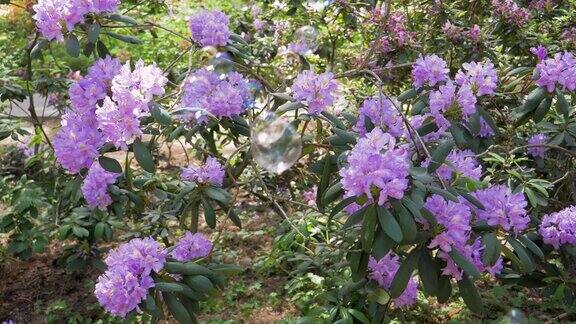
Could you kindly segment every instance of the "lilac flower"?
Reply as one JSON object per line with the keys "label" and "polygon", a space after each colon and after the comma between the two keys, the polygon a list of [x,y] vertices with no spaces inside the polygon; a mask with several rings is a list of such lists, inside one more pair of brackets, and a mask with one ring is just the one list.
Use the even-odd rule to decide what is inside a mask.
{"label": "lilac flower", "polygon": [[554,6],[555,2],[554,0],[532,0],[529,5],[528,4],[529,9],[536,10],[546,9],[548,10],[552,8]]}
{"label": "lilac flower", "polygon": [[207,118],[207,113],[219,118],[224,117],[233,117],[241,114],[251,102],[251,95],[248,83],[239,73],[233,72],[220,76],[214,72],[201,68],[188,77],[184,84],[184,94],[182,100],[182,106],[186,108],[194,108],[204,110],[199,112],[193,117],[200,122],[205,122]]}
{"label": "lilac flower", "polygon": [[404,126],[402,118],[395,106],[396,104],[392,100],[387,97],[383,98],[374,97],[364,101],[359,110],[359,114],[357,122],[354,128],[354,130],[363,135],[367,132],[366,127],[366,121],[369,120],[374,126],[379,127],[386,131],[393,136],[398,137],[404,133]]}
{"label": "lilac flower", "polygon": [[[437,169],[438,174],[443,180],[450,181],[458,174],[460,174],[474,180],[480,180],[482,173],[482,168],[480,165],[473,152],[469,150],[454,150],[446,157],[446,164],[444,164]],[[423,167],[427,167],[430,163],[430,159],[426,159],[422,164]]]}
{"label": "lilac flower", "polygon": [[200,166],[193,166],[186,168],[182,168],[181,178],[184,180],[193,181],[200,184],[210,183],[216,186],[222,186],[225,173],[223,166],[219,163],[217,159],[213,157],[208,157],[204,165]]}
{"label": "lilac flower", "polygon": [[84,22],[85,15],[91,12],[98,14],[104,12],[111,13],[116,11],[119,0],[94,0],[90,1],[80,0],[40,0],[32,7],[35,13],[33,17],[36,23],[38,29],[46,39],[51,40],[63,41],[64,39],[62,28],[65,25],[68,31],[72,31],[76,24]]}
{"label": "lilac flower", "polygon": [[317,190],[318,188],[315,184],[310,190],[303,193],[303,196],[306,203],[310,206],[315,206],[316,204],[316,200]]}
{"label": "lilac flower", "polygon": [[453,247],[459,250],[465,246],[470,236],[471,226],[471,213],[470,209],[466,204],[459,202],[447,201],[442,197],[438,195],[433,195],[427,199],[424,205],[426,209],[430,211],[435,217],[438,223],[444,227],[444,231],[435,237],[430,243],[429,248],[433,248],[437,247],[444,252],[449,253]]}
{"label": "lilac flower", "polygon": [[159,273],[162,269],[166,260],[167,251],[161,247],[159,243],[150,237],[145,238],[136,238],[131,240],[127,243],[122,244],[116,249],[111,251],[105,260],[105,262],[109,269],[124,269],[136,275],[148,275],[154,272]]}
{"label": "lilac flower", "polygon": [[572,91],[576,90],[576,60],[571,52],[566,51],[562,53],[556,53],[553,58],[549,58],[541,61],[537,64],[536,68],[539,75],[539,79],[535,81],[538,86],[546,88],[548,92],[553,92],[558,85],[563,90],[567,90]]}
{"label": "lilac flower", "polygon": [[527,228],[530,220],[526,210],[527,202],[522,192],[512,193],[508,187],[503,185],[496,185],[485,189],[477,191],[471,194],[482,203],[486,210],[482,210],[476,207],[472,207],[477,219],[481,221],[486,221],[489,226],[500,226],[506,231],[513,231],[518,234]]}
{"label": "lilac flower", "polygon": [[400,47],[404,46],[406,44],[414,37],[414,33],[408,31],[406,27],[406,16],[402,11],[398,10],[391,13],[388,18],[386,29],[394,38],[395,43]]}
{"label": "lilac flower", "polygon": [[107,171],[102,168],[99,163],[93,163],[88,172],[81,189],[84,197],[90,206],[90,207],[95,208],[97,207],[103,210],[113,202],[108,192],[108,186],[116,182],[119,174]]}
{"label": "lilac flower", "polygon": [[481,30],[479,25],[476,24],[472,26],[468,32],[468,35],[471,40],[475,43],[477,43],[480,39],[481,34]]}
{"label": "lilac flower", "polygon": [[70,97],[72,107],[77,111],[84,114],[92,114],[98,101],[104,99],[106,96],[107,88],[105,83],[100,79],[94,78],[88,75],[71,85],[68,92]]}
{"label": "lilac flower", "polygon": [[192,39],[203,46],[225,46],[230,36],[230,32],[228,28],[229,22],[228,16],[222,12],[217,10],[210,11],[204,10],[200,10],[191,17],[189,21],[189,28],[192,34]]}
{"label": "lilac flower", "polygon": [[488,123],[482,116],[480,119],[480,130],[478,135],[481,137],[486,138],[488,138],[496,134],[495,133],[495,132]]}
{"label": "lilac flower", "polygon": [[[348,166],[340,170],[340,174],[342,178],[341,182],[344,189],[346,197],[365,195],[375,201],[377,200],[379,205],[383,205],[391,198],[401,199],[408,186],[408,178],[410,163],[407,150],[396,147],[396,139],[389,134],[383,132],[378,128],[376,128],[364,137],[360,139],[347,158]],[[378,188],[380,193],[374,194],[373,188]]]}
{"label": "lilac flower", "polygon": [[495,16],[503,17],[506,21],[519,27],[523,26],[530,18],[530,12],[525,8],[520,7],[514,0],[491,0],[494,17]]}
{"label": "lilac flower", "polygon": [[73,174],[77,173],[84,168],[89,168],[99,155],[99,148],[103,145],[101,135],[96,126],[96,121],[93,116],[80,114],[69,109],[62,117],[61,124],[62,126],[52,140],[56,158],[60,165],[68,171]]}
{"label": "lilac flower", "polygon": [[292,89],[295,99],[302,101],[306,101],[309,109],[309,114],[316,115],[324,111],[329,106],[333,105],[335,100],[334,93],[337,89],[338,85],[334,78],[332,73],[328,72],[317,74],[313,71],[307,70],[299,74],[292,85]]}
{"label": "lilac flower", "polygon": [[195,259],[200,258],[207,256],[210,252],[212,248],[212,242],[206,238],[203,234],[199,233],[192,233],[188,231],[179,240],[171,254],[173,258],[181,262],[186,262],[191,261]]}
{"label": "lilac flower", "polygon": [[547,48],[541,45],[538,45],[540,46],[530,48],[530,52],[534,55],[535,55],[538,61],[542,61],[547,58],[548,53],[547,52]]}
{"label": "lilac flower", "polygon": [[448,80],[448,70],[446,62],[436,55],[429,55],[427,56],[418,58],[412,68],[412,75],[414,87],[419,88],[424,85],[433,86],[444,81]]}
{"label": "lilac flower", "polygon": [[114,102],[110,97],[106,97],[101,105],[96,111],[98,126],[102,133],[104,140],[123,150],[128,150],[127,142],[131,140],[134,136],[139,136],[143,134],[140,128],[140,118],[143,114],[140,108],[142,107],[141,102],[136,101],[130,94],[123,94],[122,96],[118,95],[115,96],[118,101]]}
{"label": "lilac flower", "polygon": [[[545,134],[541,133],[537,133],[530,137],[528,141],[529,146],[530,145],[538,145],[545,144],[548,142],[548,138]],[[540,146],[535,146],[533,147],[529,147],[528,150],[528,154],[529,154],[534,157],[539,157],[544,158],[546,149],[546,147]]]}
{"label": "lilac flower", "polygon": [[464,63],[456,75],[455,80],[457,84],[461,86],[465,85],[469,85],[477,96],[489,95],[490,96],[494,95],[498,81],[497,73],[492,62],[489,59],[481,63],[477,62]]}
{"label": "lilac flower", "polygon": [[[471,263],[472,263],[479,272],[487,270],[491,273],[497,274],[501,269],[501,260],[499,260],[500,264],[497,263],[493,266],[484,267],[481,258],[482,252],[484,248],[479,237],[472,244],[468,244],[458,249],[459,253]],[[441,251],[437,255],[446,262],[446,266],[442,270],[442,275],[451,276],[457,281],[462,280],[463,270],[458,267],[448,253]]]}
{"label": "lilac flower", "polygon": [[[368,267],[370,271],[369,278],[377,282],[380,287],[384,289],[389,289],[394,278],[400,266],[398,256],[392,252],[377,261],[371,256],[369,260]],[[404,292],[399,297],[394,299],[393,301],[395,308],[413,305],[416,301],[418,289],[418,282],[414,276],[408,282],[408,284]]]}
{"label": "lilac flower", "polygon": [[538,231],[546,244],[552,245],[555,249],[559,249],[563,245],[569,245],[573,246],[576,245],[576,206],[572,206],[557,212],[544,215]]}
{"label": "lilac flower", "polygon": [[430,114],[434,117],[436,123],[439,129],[449,129],[450,123],[443,114],[454,105],[456,93],[456,86],[452,82],[448,82],[448,83],[439,87],[439,90],[433,91],[430,92],[429,97]]}
{"label": "lilac flower", "polygon": [[129,313],[134,310],[139,310],[138,305],[148,296],[148,289],[154,287],[154,280],[149,276],[138,276],[125,269],[119,269],[117,270],[109,270],[99,277],[95,287],[95,294],[99,303],[103,306],[105,310],[114,315],[124,318]]}
{"label": "lilac flower", "polygon": [[156,64],[146,65],[141,59],[136,62],[134,70],[132,72],[129,61],[121,68],[119,72],[112,80],[111,90],[114,95],[113,98],[117,100],[116,95],[122,96],[126,93],[128,93],[137,101],[142,103],[141,111],[146,111],[148,110],[146,105],[151,101],[153,97],[163,95],[165,91],[164,87],[168,80],[163,74]]}
{"label": "lilac flower", "polygon": [[454,42],[461,40],[463,36],[463,28],[452,24],[448,19],[443,26],[442,31],[446,37],[450,40]]}
{"label": "lilac flower", "polygon": [[139,310],[138,306],[142,301],[146,299],[149,289],[155,286],[154,282],[151,276],[152,271],[157,273],[164,267],[167,252],[156,241],[151,238],[147,238],[141,239],[137,238],[121,245],[118,249],[111,251],[105,261],[108,268],[106,272],[98,278],[95,288],[95,294],[100,304],[110,313],[119,316],[124,317],[130,312],[134,310]]}

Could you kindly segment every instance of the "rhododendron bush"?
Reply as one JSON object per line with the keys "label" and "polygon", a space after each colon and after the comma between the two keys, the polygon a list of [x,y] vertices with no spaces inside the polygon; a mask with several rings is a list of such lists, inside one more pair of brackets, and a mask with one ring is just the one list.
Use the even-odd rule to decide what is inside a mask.
{"label": "rhododendron bush", "polygon": [[[573,280],[576,237],[575,187],[576,125],[573,106],[576,87],[576,68],[573,5],[559,1],[320,1],[258,1],[219,8],[211,5],[159,5],[155,8],[176,20],[170,27],[128,10],[134,2],[106,1],[40,0],[29,9],[35,28],[27,47],[21,79],[1,82],[1,100],[12,102],[37,92],[56,96],[61,125],[51,134],[37,115],[32,98],[29,110],[36,132],[25,148],[34,148],[28,159],[44,159],[55,173],[52,189],[56,199],[26,205],[10,204],[1,217],[0,230],[9,234],[9,252],[23,258],[42,250],[36,226],[51,215],[64,219],[45,233],[49,239],[71,242],[61,262],[72,272],[90,263],[101,270],[94,292],[101,306],[109,313],[124,318],[146,313],[154,320],[171,317],[182,323],[196,322],[200,304],[216,289],[227,290],[225,275],[238,274],[243,268],[212,257],[214,243],[202,233],[202,224],[221,232],[229,222],[241,228],[239,195],[264,202],[304,243],[303,253],[315,261],[302,266],[320,273],[330,267],[338,276],[306,321],[380,322],[408,313],[419,295],[441,303],[459,297],[479,317],[486,312],[479,291],[486,283],[534,287],[542,297],[560,294],[571,304],[576,293]],[[132,54],[149,45],[140,39],[146,32],[176,42],[169,58],[142,59]],[[322,239],[308,240],[294,213],[301,210],[312,212],[324,223]],[[49,61],[82,62],[79,71],[66,78],[41,69]],[[187,162],[174,167],[165,147],[182,146]],[[25,132],[1,123],[0,138],[26,139]],[[51,77],[63,91],[44,84]],[[70,56],[64,59],[51,54],[57,49]]]}

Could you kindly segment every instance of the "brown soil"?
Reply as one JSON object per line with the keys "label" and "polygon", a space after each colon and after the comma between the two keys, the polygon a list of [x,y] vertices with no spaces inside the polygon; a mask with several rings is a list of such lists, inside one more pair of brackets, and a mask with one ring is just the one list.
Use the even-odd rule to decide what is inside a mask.
{"label": "brown soil", "polygon": [[[48,252],[41,255],[35,255],[30,259],[25,261],[13,260],[7,261],[0,270],[0,321],[10,319],[17,323],[42,323],[44,314],[35,312],[35,305],[40,305],[43,310],[52,302],[64,300],[70,309],[85,316],[96,315],[93,307],[88,307],[94,304],[96,300],[92,292],[88,289],[90,282],[95,280],[97,274],[93,271],[87,271],[77,274],[69,274],[61,267],[54,265],[62,247],[55,246]],[[90,308],[94,314],[90,314]]]}

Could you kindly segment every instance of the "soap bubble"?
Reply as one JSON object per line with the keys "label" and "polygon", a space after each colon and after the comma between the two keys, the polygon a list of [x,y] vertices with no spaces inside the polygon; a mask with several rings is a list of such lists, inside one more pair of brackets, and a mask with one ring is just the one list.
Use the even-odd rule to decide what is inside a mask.
{"label": "soap bubble", "polygon": [[307,52],[311,53],[315,52],[318,48],[318,32],[316,28],[312,26],[303,26],[298,29],[294,32],[293,39],[294,37],[293,43],[299,48],[298,52],[301,54],[305,54],[302,52]]}
{"label": "soap bubble", "polygon": [[296,77],[302,68],[302,63],[298,54],[288,51],[284,50],[279,52],[274,59],[273,63],[276,68],[274,73],[279,77],[285,79],[292,79]]}
{"label": "soap bubble", "polygon": [[505,322],[512,324],[522,324],[527,323],[525,314],[520,310],[515,308],[512,308],[509,312],[507,316],[507,321]]}
{"label": "soap bubble", "polygon": [[234,64],[231,57],[228,53],[218,52],[219,53],[215,54],[209,62],[210,65],[213,66],[215,72],[219,74],[226,74],[233,71],[234,69]]}
{"label": "soap bubble", "polygon": [[276,116],[274,113],[266,113],[258,119],[253,126],[251,137],[251,150],[256,162],[267,171],[280,174],[292,166],[300,157],[302,149],[302,141],[300,136],[290,122],[284,118]]}

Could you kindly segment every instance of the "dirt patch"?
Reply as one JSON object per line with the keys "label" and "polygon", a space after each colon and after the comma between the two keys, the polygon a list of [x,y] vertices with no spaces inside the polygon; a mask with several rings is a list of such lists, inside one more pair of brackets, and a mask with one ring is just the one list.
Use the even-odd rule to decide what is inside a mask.
{"label": "dirt patch", "polygon": [[61,267],[56,266],[55,262],[62,247],[56,246],[47,253],[40,255],[35,255],[30,259],[25,261],[13,260],[7,261],[0,270],[0,321],[11,319],[17,323],[42,323],[44,314],[35,312],[35,305],[40,305],[43,309],[52,302],[64,300],[71,309],[85,316],[89,317],[98,315],[98,311],[91,306],[97,302],[90,288],[88,288],[97,276],[96,272],[88,270],[78,274],[69,274]]}

